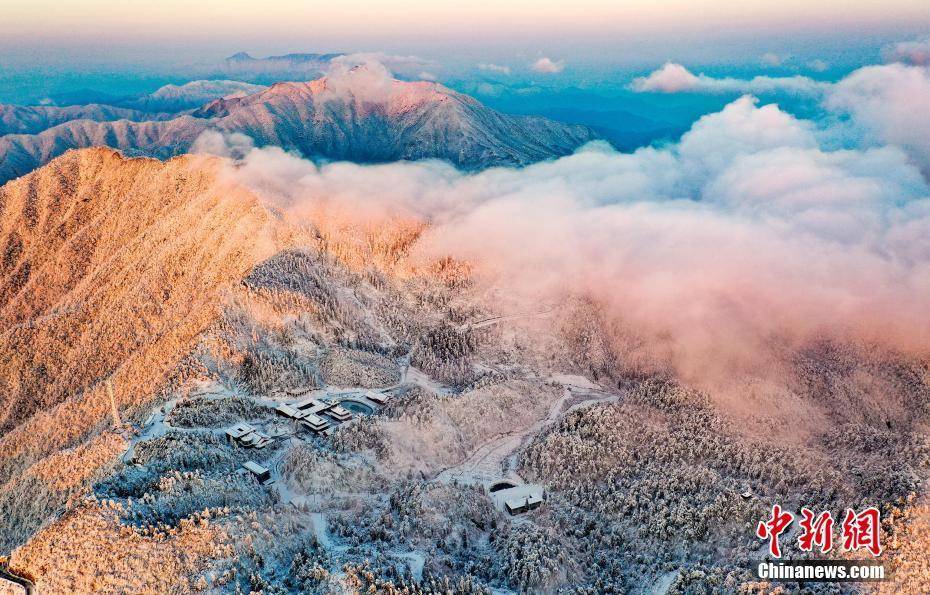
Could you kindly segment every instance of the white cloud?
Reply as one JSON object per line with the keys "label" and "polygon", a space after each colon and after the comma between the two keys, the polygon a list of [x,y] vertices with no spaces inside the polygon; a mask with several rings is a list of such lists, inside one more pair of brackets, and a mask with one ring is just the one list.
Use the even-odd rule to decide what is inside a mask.
{"label": "white cloud", "polygon": [[250,154],[255,147],[253,139],[245,134],[237,133],[229,133],[225,134],[214,130],[209,130],[202,133],[195,141],[190,149],[190,153],[212,155],[236,159],[241,159]]}
{"label": "white cloud", "polygon": [[760,60],[763,65],[773,67],[777,67],[782,65],[788,57],[771,52],[767,52],[761,56]]}
{"label": "white cloud", "polygon": [[479,95],[495,97],[501,95],[505,88],[501,85],[487,82],[481,82],[476,84],[472,88],[472,92]]}
{"label": "white cloud", "polygon": [[396,81],[395,76],[398,68],[406,70],[407,78],[433,82],[438,77],[430,71],[416,69],[428,63],[413,56],[393,56],[381,53],[358,53],[333,58],[326,72],[326,88],[330,93],[329,98],[346,100],[351,97],[359,101],[375,103],[383,103],[389,100],[396,89],[395,85]]}
{"label": "white cloud", "polygon": [[491,72],[499,74],[507,75],[511,74],[511,70],[509,66],[503,65],[499,65],[491,63],[478,63],[478,69],[484,71]]}
{"label": "white cloud", "polygon": [[825,103],[828,108],[849,116],[856,128],[853,134],[856,138],[862,137],[876,144],[892,144],[904,148],[925,171],[930,171],[930,68],[894,64],[864,67],[854,72],[835,84],[828,95]]}
{"label": "white cloud", "polygon": [[435,61],[425,59],[412,55],[395,55],[382,52],[360,52],[337,57],[332,60],[330,70],[335,66],[349,69],[354,66],[376,63],[381,65],[392,73],[407,78],[422,78],[421,75],[425,73],[435,73],[441,66]]}
{"label": "white cloud", "polygon": [[807,67],[811,70],[817,72],[824,72],[829,68],[829,64],[825,61],[821,59],[815,59],[807,62]]}
{"label": "white cloud", "polygon": [[701,79],[683,66],[677,63],[667,62],[660,68],[654,71],[647,76],[638,78],[633,81],[632,88],[640,92],[651,92],[674,93],[698,90],[701,85]]}
{"label": "white cloud", "polygon": [[384,103],[389,99],[393,90],[395,80],[391,71],[373,55],[363,54],[350,56],[351,59],[336,59],[332,61],[326,75],[326,89],[333,99],[344,99],[353,98],[359,101],[377,103]]}
{"label": "white cloud", "polygon": [[543,57],[534,62],[530,67],[534,71],[542,73],[551,74],[560,73],[564,70],[565,64],[563,60],[558,60],[554,61],[547,57]]}
{"label": "white cloud", "polygon": [[645,77],[636,78],[631,85],[632,89],[639,92],[653,92],[670,93],[693,92],[722,94],[727,93],[739,93],[766,94],[780,92],[802,95],[813,95],[822,93],[829,85],[803,76],[779,77],[757,76],[751,79],[725,78],[715,78],[702,74],[696,75],[680,64],[669,62]]}
{"label": "white cloud", "polygon": [[898,43],[891,47],[887,48],[883,51],[884,58],[889,62],[899,62],[921,66],[930,66],[930,38],[925,39]]}
{"label": "white cloud", "polygon": [[777,148],[809,149],[818,145],[811,122],[796,119],[773,104],[757,106],[758,100],[750,96],[743,96],[725,107],[722,111],[707,115],[699,119],[681,139],[677,148],[683,174],[688,172],[691,186],[700,186],[702,181],[724,170],[739,156]]}

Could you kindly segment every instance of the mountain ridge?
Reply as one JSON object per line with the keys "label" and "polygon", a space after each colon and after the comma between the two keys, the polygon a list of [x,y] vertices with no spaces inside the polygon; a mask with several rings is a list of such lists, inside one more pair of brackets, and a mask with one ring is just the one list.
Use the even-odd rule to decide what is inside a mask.
{"label": "mountain ridge", "polygon": [[[93,148],[67,152],[35,172],[0,187],[0,382],[0,534],[0,548],[7,549],[36,529],[84,480],[94,476],[99,465],[109,464],[121,440],[116,430],[93,438],[108,422],[111,399],[117,406],[131,409],[151,400],[189,353],[195,339],[214,319],[222,291],[240,279],[253,265],[274,250],[276,219],[246,190],[220,180],[221,160],[203,156],[185,156],[163,162],[152,159],[127,159],[112,149]],[[35,476],[39,466],[89,438],[91,451],[98,437],[103,456],[80,456],[48,481]],[[34,504],[21,508],[26,492]]]}
{"label": "mountain ridge", "polygon": [[6,104],[0,104],[0,136],[11,134],[36,134],[53,127],[75,120],[108,121],[124,120],[138,121],[170,119],[173,115],[166,113],[150,112],[124,107],[105,104],[93,103],[92,104],[65,106],[44,105],[36,106],[25,106]]}

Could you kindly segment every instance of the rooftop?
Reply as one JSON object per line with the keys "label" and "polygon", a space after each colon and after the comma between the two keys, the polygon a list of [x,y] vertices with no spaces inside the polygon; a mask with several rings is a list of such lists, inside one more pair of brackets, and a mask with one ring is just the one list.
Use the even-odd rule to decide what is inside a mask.
{"label": "rooftop", "polygon": [[241,422],[234,425],[226,430],[226,434],[232,438],[239,439],[254,431],[254,429],[251,425]]}
{"label": "rooftop", "polygon": [[276,407],[276,411],[290,418],[295,419],[300,419],[304,417],[309,413],[300,409],[296,408],[291,405],[284,403],[286,404],[281,404]]}
{"label": "rooftop", "polygon": [[518,486],[498,490],[489,494],[496,507],[500,510],[512,509],[522,507],[534,507],[538,505],[543,501],[545,493],[544,485],[536,484],[523,484]]}
{"label": "rooftop", "polygon": [[249,460],[244,463],[243,467],[252,472],[256,474],[264,474],[270,471],[266,468],[253,461]]}

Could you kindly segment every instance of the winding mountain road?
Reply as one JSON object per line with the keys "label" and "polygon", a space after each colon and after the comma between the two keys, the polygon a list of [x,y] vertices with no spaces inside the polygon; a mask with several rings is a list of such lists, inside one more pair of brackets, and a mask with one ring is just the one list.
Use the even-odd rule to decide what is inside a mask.
{"label": "winding mountain road", "polygon": [[[561,397],[552,402],[547,416],[528,426],[498,435],[479,447],[461,462],[440,472],[433,480],[438,482],[485,483],[508,476],[519,477],[516,472],[516,457],[539,433],[569,412],[582,407],[601,403],[618,401],[622,396],[584,383],[574,384],[563,379],[562,383],[565,388]],[[566,404],[579,398],[583,399],[567,407]]]}

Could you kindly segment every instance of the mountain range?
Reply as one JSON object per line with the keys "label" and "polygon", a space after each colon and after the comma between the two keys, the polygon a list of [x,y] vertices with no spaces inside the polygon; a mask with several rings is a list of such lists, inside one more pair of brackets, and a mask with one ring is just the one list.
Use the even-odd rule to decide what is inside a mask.
{"label": "mountain range", "polygon": [[205,103],[219,98],[251,94],[264,90],[266,86],[232,80],[196,80],[181,84],[166,84],[150,94],[125,99],[119,102],[120,106],[151,112],[178,112],[197,108]]}
{"label": "mountain range", "polygon": [[[174,118],[134,121],[140,114],[115,111],[98,114],[88,109],[89,118],[67,121],[33,134],[8,134],[0,138],[0,183],[21,176],[72,148],[107,146],[132,154],[164,158],[187,152],[201,134],[208,130],[246,134],[259,146],[276,145],[309,157],[369,163],[437,158],[446,160],[466,170],[502,165],[519,166],[568,154],[598,136],[590,129],[533,116],[511,116],[490,109],[473,98],[432,82],[408,82],[367,76],[366,72],[354,69],[353,76],[338,78],[325,77],[309,82],[282,82],[254,93],[227,95]],[[42,127],[38,122],[30,127],[25,122],[17,125],[26,130]],[[123,113],[127,118],[113,121],[109,116]]]}
{"label": "mountain range", "polygon": [[76,105],[59,107],[51,105],[45,106],[24,106],[0,104],[0,136],[11,134],[22,134],[29,135],[36,134],[53,127],[75,120],[108,121],[125,120],[135,121],[158,120],[171,118],[173,114],[163,113],[153,113],[130,108],[99,104]]}

